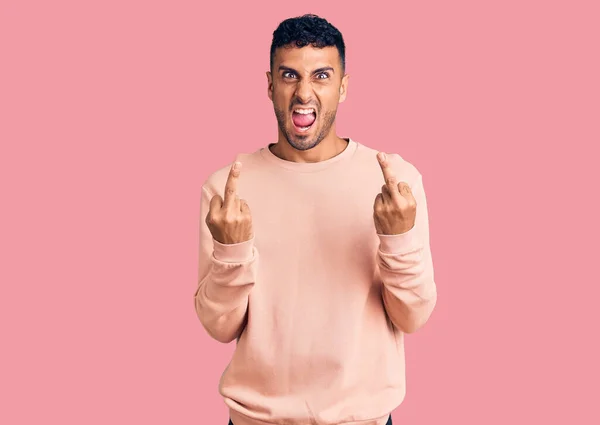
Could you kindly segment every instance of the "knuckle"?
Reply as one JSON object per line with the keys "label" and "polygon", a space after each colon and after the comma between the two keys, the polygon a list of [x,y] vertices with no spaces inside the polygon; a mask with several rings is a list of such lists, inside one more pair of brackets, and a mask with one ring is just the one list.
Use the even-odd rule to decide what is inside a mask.
{"label": "knuckle", "polygon": [[207,217],[207,224],[211,226],[219,226],[220,222],[220,221],[218,217],[214,215],[210,215],[208,216]]}
{"label": "knuckle", "polygon": [[227,211],[223,217],[223,219],[222,221],[226,224],[232,224],[235,220],[235,216],[231,211]]}

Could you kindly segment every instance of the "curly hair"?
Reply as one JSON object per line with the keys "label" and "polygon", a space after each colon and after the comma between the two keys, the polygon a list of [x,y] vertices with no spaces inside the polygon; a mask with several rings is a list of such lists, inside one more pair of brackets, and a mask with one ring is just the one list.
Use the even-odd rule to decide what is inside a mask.
{"label": "curly hair", "polygon": [[342,35],[339,30],[326,20],[314,14],[304,14],[306,15],[287,19],[281,22],[274,32],[270,50],[270,68],[272,69],[276,49],[285,46],[292,44],[300,48],[310,44],[316,48],[321,48],[329,46],[335,46],[339,53],[341,59],[342,71],[345,72],[345,44]]}

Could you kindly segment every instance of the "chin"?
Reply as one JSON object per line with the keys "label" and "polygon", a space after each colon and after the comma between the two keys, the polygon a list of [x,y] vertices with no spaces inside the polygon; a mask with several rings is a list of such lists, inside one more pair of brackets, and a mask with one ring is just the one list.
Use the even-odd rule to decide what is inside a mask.
{"label": "chin", "polygon": [[316,135],[306,136],[300,136],[292,134],[288,134],[286,138],[289,144],[294,148],[300,151],[304,151],[309,150],[313,148],[318,145],[320,141]]}

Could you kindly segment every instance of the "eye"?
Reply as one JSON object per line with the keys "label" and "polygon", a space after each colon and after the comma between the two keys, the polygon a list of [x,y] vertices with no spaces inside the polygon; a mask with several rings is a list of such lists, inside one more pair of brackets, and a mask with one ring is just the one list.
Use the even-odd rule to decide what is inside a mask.
{"label": "eye", "polygon": [[288,74],[290,76],[294,76],[295,78],[295,74],[293,72],[287,71],[283,73],[283,77],[286,78],[287,78]]}
{"label": "eye", "polygon": [[[319,73],[318,76],[317,80],[318,79],[324,79],[329,78],[329,74],[325,72],[321,72],[323,73]],[[326,78],[320,78],[319,76],[323,76]]]}

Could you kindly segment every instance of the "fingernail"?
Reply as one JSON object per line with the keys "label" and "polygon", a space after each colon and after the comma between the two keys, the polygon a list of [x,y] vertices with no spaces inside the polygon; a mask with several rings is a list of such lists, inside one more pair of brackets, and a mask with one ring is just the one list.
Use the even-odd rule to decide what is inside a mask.
{"label": "fingernail", "polygon": [[241,163],[239,162],[235,162],[233,168],[234,170],[238,170],[241,166]]}
{"label": "fingernail", "polygon": [[379,155],[380,159],[383,161],[387,160],[386,159],[386,157],[385,153],[381,152]]}

